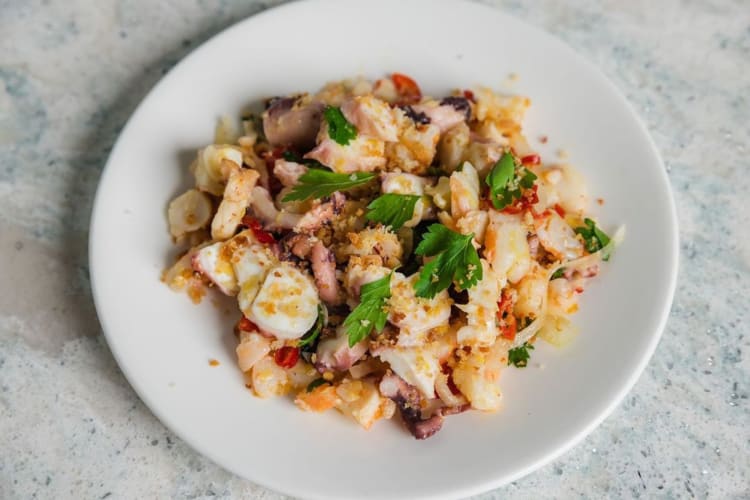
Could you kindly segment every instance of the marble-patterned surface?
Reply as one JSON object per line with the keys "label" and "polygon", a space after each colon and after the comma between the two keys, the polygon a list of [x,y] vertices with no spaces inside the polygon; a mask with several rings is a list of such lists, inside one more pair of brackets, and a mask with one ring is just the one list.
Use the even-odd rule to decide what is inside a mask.
{"label": "marble-patterned surface", "polygon": [[[136,105],[166,71],[201,42],[224,27],[276,3],[241,0],[88,1],[84,0],[0,0],[0,317],[0,498],[90,498],[235,497],[280,498],[277,494],[235,477],[192,451],[157,421],[128,386],[104,343],[90,298],[86,246],[90,207],[99,175],[116,135]],[[667,330],[649,367],[624,403],[585,441],[561,459],[485,498],[657,497],[750,498],[750,332],[748,312],[750,289],[750,183],[743,169],[750,168],[750,7],[746,0],[560,1],[491,0],[487,2],[556,34],[604,70],[642,115],[664,158],[676,196],[681,228],[681,266],[677,294]]]}

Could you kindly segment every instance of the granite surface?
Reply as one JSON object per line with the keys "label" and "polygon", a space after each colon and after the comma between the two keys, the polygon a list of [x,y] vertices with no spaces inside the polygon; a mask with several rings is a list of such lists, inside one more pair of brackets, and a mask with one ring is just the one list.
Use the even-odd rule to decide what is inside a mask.
{"label": "granite surface", "polygon": [[[231,475],[196,453],[161,425],[128,386],[106,346],[90,299],[86,245],[91,203],[101,170],[118,132],[139,101],[169,68],[207,38],[236,21],[271,6],[274,2],[181,0],[177,1],[0,0],[0,451],[0,498],[179,498],[234,497],[279,498],[277,494]],[[483,498],[657,497],[750,498],[750,300],[750,214],[748,174],[750,145],[750,6],[746,0],[578,1],[573,2],[497,0],[487,2],[562,38],[599,67],[631,101],[648,126],[666,162],[680,217],[681,263],[677,293],[667,330],[646,372],[620,407],[577,448],[540,470]]]}

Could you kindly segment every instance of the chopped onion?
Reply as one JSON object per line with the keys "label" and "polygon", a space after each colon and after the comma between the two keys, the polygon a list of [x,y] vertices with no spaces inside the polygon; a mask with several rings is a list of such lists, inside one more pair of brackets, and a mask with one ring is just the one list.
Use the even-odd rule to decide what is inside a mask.
{"label": "chopped onion", "polygon": [[611,255],[615,248],[621,244],[625,236],[625,226],[620,226],[615,233],[608,244],[596,252],[592,254],[557,265],[548,270],[545,291],[542,298],[542,304],[539,314],[535,320],[530,323],[527,327],[517,333],[511,348],[519,347],[536,335],[544,325],[546,320],[547,300],[549,281],[553,274],[562,268],[571,269],[584,269],[598,263],[606,255]]}

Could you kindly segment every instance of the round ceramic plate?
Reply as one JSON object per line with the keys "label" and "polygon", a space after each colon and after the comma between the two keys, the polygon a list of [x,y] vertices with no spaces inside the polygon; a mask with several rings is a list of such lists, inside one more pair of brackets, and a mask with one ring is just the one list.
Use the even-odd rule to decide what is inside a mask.
{"label": "round ceramic plate", "polygon": [[[601,74],[557,40],[495,10],[473,3],[391,0],[323,0],[287,4],[238,23],[201,46],[164,77],[137,109],[119,138],[101,178],[90,233],[90,260],[95,302],[108,343],[126,377],[156,417],[197,450],[232,472],[279,491],[306,498],[457,497],[478,493],[517,479],[563,453],[599,424],[633,385],[654,351],[667,317],[675,284],[677,261],[676,216],[663,165],[646,131],[625,100]],[[559,350],[540,342],[527,369],[507,369],[502,375],[503,406],[497,414],[470,412],[448,418],[441,433],[426,441],[415,441],[395,419],[378,423],[368,432],[335,411],[316,415],[299,411],[289,399],[261,400],[250,395],[235,364],[232,324],[238,317],[208,298],[198,307],[160,282],[160,275],[174,253],[165,218],[167,202],[189,185],[188,166],[196,149],[210,143],[218,116],[238,113],[246,104],[271,96],[318,88],[328,81],[360,75],[376,78],[396,70],[417,79],[426,94],[440,96],[455,88],[480,84],[529,96],[532,101],[525,132],[547,162],[559,147],[570,151],[570,159],[586,177],[592,197],[602,197],[606,203],[591,208],[608,230],[626,224],[627,239],[584,295],[581,310],[574,318],[582,333],[571,345]],[[544,147],[535,140],[543,134],[550,138]],[[517,81],[506,87],[510,73],[518,75]],[[210,357],[221,361],[219,367],[209,367]]]}

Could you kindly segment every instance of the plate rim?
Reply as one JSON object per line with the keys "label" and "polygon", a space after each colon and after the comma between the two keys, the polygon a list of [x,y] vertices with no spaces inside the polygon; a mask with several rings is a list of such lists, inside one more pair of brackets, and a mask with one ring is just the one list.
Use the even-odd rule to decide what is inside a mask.
{"label": "plate rim", "polygon": [[[595,430],[619,405],[639,380],[652,357],[666,329],[677,286],[679,265],[679,222],[673,190],[661,156],[647,126],[632,104],[598,66],[588,60],[559,37],[516,16],[501,8],[470,0],[450,0],[458,6],[468,5],[486,10],[488,14],[501,17],[546,40],[588,69],[591,76],[608,89],[610,95],[623,107],[638,126],[637,131],[640,139],[660,168],[658,176],[666,197],[669,232],[665,239],[669,241],[670,266],[667,270],[666,292],[661,299],[659,320],[649,339],[646,349],[620,390],[609,395],[606,406],[578,432],[570,435],[564,442],[541,456],[535,461],[511,474],[500,475],[472,485],[458,486],[438,496],[431,493],[424,493],[411,498],[465,497],[489,491],[511,483],[537,470],[567,453]],[[97,291],[97,266],[95,262],[98,220],[102,211],[102,188],[112,171],[110,167],[133,123],[157,92],[179,68],[230,32],[243,29],[245,25],[286,10],[295,10],[299,4],[320,4],[335,3],[340,0],[307,0],[303,2],[293,1],[271,7],[237,21],[214,34],[187,54],[153,85],[135,108],[117,137],[99,177],[90,215],[88,249],[88,260],[92,297],[103,335],[120,371],[149,411],[168,429],[177,436],[195,452],[207,458],[220,467],[243,479],[284,494],[309,498],[328,498],[324,495],[299,490],[291,481],[283,484],[252,476],[225,462],[209,449],[201,449],[192,438],[177,430],[178,426],[163,413],[159,406],[134,379],[124,367],[121,355],[110,340],[113,332],[102,312],[104,300]],[[429,0],[408,0],[415,3],[427,3]]]}

